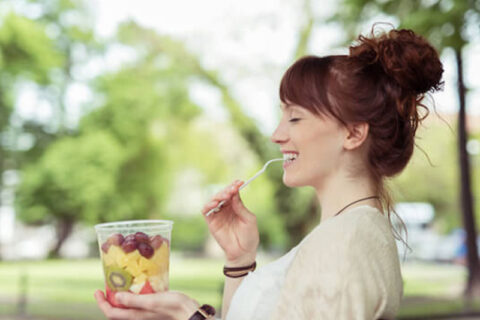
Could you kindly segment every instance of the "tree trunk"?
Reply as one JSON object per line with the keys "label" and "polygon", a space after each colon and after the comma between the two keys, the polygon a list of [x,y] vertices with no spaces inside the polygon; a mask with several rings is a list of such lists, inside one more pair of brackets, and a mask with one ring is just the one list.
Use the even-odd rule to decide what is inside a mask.
{"label": "tree trunk", "polygon": [[72,232],[74,224],[74,219],[62,218],[58,220],[56,227],[57,240],[55,246],[49,253],[48,257],[51,258],[58,258],[59,256],[59,252],[63,244]]}
{"label": "tree trunk", "polygon": [[463,222],[466,233],[467,257],[468,278],[464,294],[468,300],[475,296],[480,296],[480,269],[476,239],[477,235],[473,205],[473,200],[471,188],[469,157],[466,149],[467,137],[466,121],[465,98],[466,91],[463,80],[463,63],[461,50],[456,50],[455,53],[457,68],[459,106],[458,125],[459,135],[458,146],[461,180],[461,202]]}

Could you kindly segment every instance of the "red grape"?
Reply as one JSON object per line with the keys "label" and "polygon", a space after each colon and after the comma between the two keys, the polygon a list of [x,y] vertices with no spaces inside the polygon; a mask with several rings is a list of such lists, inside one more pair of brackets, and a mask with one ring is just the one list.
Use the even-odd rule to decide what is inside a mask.
{"label": "red grape", "polygon": [[126,236],[124,240],[125,241],[133,241],[131,240],[135,241],[135,234],[130,234]]}
{"label": "red grape", "polygon": [[129,253],[137,249],[137,242],[136,244],[135,240],[125,240],[122,244],[122,248],[125,253]]}
{"label": "red grape", "polygon": [[108,243],[108,241],[104,243],[103,243],[101,247],[101,248],[104,253],[108,253],[108,251],[110,247],[110,243]]}
{"label": "red grape", "polygon": [[124,238],[122,234],[117,233],[110,236],[107,241],[109,243],[112,245],[114,245],[121,246],[124,241]]}
{"label": "red grape", "polygon": [[147,243],[142,242],[138,244],[138,250],[142,256],[143,256],[148,259],[153,255],[154,251],[154,249]]}
{"label": "red grape", "polygon": [[150,241],[153,248],[156,249],[160,248],[160,247],[165,240],[161,235],[155,235],[150,238]]}
{"label": "red grape", "polygon": [[150,241],[149,236],[146,234],[142,232],[139,232],[135,233],[135,238],[138,243],[147,243],[147,245]]}

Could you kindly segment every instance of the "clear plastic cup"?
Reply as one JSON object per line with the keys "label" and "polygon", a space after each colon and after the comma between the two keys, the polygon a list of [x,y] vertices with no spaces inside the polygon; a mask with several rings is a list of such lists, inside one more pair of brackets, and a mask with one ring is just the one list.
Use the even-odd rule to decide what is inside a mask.
{"label": "clear plastic cup", "polygon": [[105,287],[107,300],[115,307],[124,307],[115,301],[115,292],[126,291],[138,294],[149,294],[168,290],[169,282],[169,263],[171,234],[173,222],[166,220],[138,220],[134,221],[125,221],[99,224],[95,226],[105,278]]}

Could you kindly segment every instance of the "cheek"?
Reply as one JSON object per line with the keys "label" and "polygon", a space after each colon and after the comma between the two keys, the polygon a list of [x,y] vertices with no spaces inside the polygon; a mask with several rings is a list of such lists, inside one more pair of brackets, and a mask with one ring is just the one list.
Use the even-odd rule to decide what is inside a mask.
{"label": "cheek", "polygon": [[333,131],[327,131],[323,130],[313,134],[309,138],[309,147],[306,151],[309,161],[315,168],[325,170],[327,171],[332,169],[338,164],[339,156],[342,150],[342,144],[339,136],[337,132]]}

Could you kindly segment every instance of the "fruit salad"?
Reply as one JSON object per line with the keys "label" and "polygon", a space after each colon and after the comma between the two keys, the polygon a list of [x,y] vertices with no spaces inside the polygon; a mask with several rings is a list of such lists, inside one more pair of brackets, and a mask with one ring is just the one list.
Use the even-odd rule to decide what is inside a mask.
{"label": "fruit salad", "polygon": [[138,232],[124,236],[118,233],[111,235],[101,246],[101,254],[105,275],[107,300],[114,306],[119,307],[123,307],[115,301],[115,293],[121,291],[128,291],[137,294],[148,294],[168,290],[169,249],[170,245],[168,240],[160,235],[154,235],[150,236],[142,232]]}

